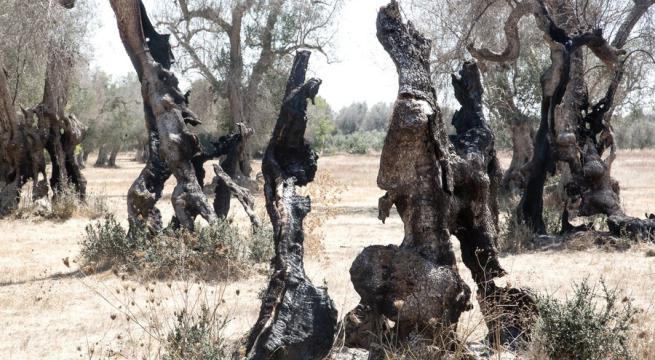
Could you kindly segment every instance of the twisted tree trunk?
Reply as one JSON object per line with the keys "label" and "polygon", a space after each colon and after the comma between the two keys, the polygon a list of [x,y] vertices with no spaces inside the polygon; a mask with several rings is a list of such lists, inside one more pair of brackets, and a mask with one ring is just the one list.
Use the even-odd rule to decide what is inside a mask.
{"label": "twisted tree trunk", "polygon": [[265,178],[266,207],[273,226],[276,251],[274,270],[264,297],[258,320],[245,340],[246,358],[256,360],[272,359],[301,360],[323,359],[330,351],[336,331],[337,312],[325,288],[314,286],[305,274],[303,261],[304,249],[303,219],[310,211],[310,198],[297,195],[295,186],[304,186],[313,181],[317,168],[317,155],[304,140],[307,119],[306,115],[307,99],[314,99],[322,82],[317,79],[304,80],[310,55],[309,51],[300,51],[296,55],[286,89],[281,111],[263,160],[262,170]]}
{"label": "twisted tree trunk", "polygon": [[188,98],[179,90],[177,77],[169,70],[172,62],[172,55],[167,35],[159,34],[154,30],[141,0],[111,0],[121,38],[141,82],[146,122],[146,127],[149,133],[149,159],[145,167],[128,192],[128,212],[131,223],[145,223],[154,231],[161,229],[161,216],[155,205],[161,194],[164,183],[171,174],[176,178],[177,183],[171,199],[177,220],[186,228],[193,229],[195,217],[199,214],[210,223],[216,221],[216,215],[201,189],[192,160],[201,152],[198,138],[187,129],[186,123],[195,125],[200,123],[195,115],[188,109]]}
{"label": "twisted tree trunk", "polygon": [[[379,200],[380,220],[388,218],[391,206],[396,206],[405,227],[405,235],[401,246],[370,246],[357,256],[350,270],[352,282],[361,299],[358,307],[346,316],[346,345],[356,347],[370,347],[377,337],[397,335],[400,341],[406,340],[411,333],[417,333],[430,339],[442,341],[441,351],[448,351],[457,344],[455,329],[461,313],[471,308],[469,288],[459,276],[450,238],[452,232],[460,239],[464,263],[471,271],[478,286],[478,297],[492,334],[500,334],[498,341],[510,342],[529,329],[528,324],[518,321],[534,313],[534,300],[526,290],[508,288],[497,288],[492,280],[505,274],[498,261],[494,245],[497,236],[498,218],[497,192],[500,185],[500,170],[494,148],[494,136],[482,113],[482,88],[478,69],[475,63],[466,63],[458,76],[453,76],[456,97],[463,107],[452,118],[457,134],[449,139],[445,134],[445,128],[430,79],[429,57],[432,44],[409,24],[403,24],[397,2],[393,1],[379,12],[377,22],[378,38],[397,66],[399,77],[399,92],[381,157],[377,184],[388,193]],[[386,319],[395,322],[394,329],[388,329]],[[525,306],[512,307],[520,300]],[[374,353],[373,359],[383,355]]]}
{"label": "twisted tree trunk", "polygon": [[[498,62],[514,61],[518,57],[520,45],[516,25],[523,15],[533,14],[551,49],[551,65],[544,73],[541,80],[543,92],[541,122],[536,136],[533,156],[527,167],[528,179],[518,211],[521,220],[532,227],[534,234],[546,234],[543,216],[543,192],[546,178],[556,172],[558,162],[567,163],[567,172],[565,188],[568,198],[562,218],[562,232],[586,230],[586,226],[572,226],[569,222],[569,209],[576,215],[590,216],[596,214],[606,214],[611,233],[619,237],[626,233],[635,237],[652,237],[655,232],[655,223],[652,218],[642,220],[626,216],[620,207],[619,184],[611,176],[611,166],[617,154],[611,122],[615,96],[622,79],[626,61],[624,47],[631,32],[640,19],[655,2],[654,0],[635,0],[630,12],[619,28],[611,44],[603,37],[602,29],[578,29],[574,19],[574,13],[571,3],[561,0],[549,1],[555,9],[556,18],[552,18],[544,0],[524,0],[515,7],[506,23],[507,47],[500,55],[485,49],[477,49],[470,46],[469,51],[477,58]],[[613,71],[613,77],[604,97],[593,105],[588,97],[584,75],[584,61],[582,50],[585,46]],[[610,154],[602,159],[608,149]]]}

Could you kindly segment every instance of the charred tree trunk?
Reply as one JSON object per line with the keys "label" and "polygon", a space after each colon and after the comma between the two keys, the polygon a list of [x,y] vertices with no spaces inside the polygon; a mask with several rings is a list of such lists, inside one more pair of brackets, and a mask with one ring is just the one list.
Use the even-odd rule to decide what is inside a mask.
{"label": "charred tree trunk", "polygon": [[72,114],[63,118],[63,133],[61,138],[64,155],[64,161],[67,177],[67,183],[73,185],[77,194],[83,199],[86,197],[86,180],[82,174],[80,167],[76,159],[75,152],[77,146],[81,144],[86,134],[86,127]]}
{"label": "charred tree trunk", "polygon": [[403,341],[413,331],[425,334],[431,338],[445,334],[446,338],[455,339],[454,329],[462,312],[470,308],[470,289],[459,276],[449,230],[449,197],[453,190],[452,170],[448,161],[448,140],[430,79],[429,57],[432,43],[409,24],[403,24],[397,2],[393,1],[379,11],[377,21],[377,37],[396,65],[399,76],[399,92],[382,152],[377,183],[387,193],[379,202],[380,219],[384,220],[389,214],[390,208],[395,205],[405,226],[405,237],[401,246],[373,246],[365,248],[357,257],[350,268],[351,279],[355,289],[361,297],[360,305],[347,316],[347,346],[368,348],[379,328],[376,324],[384,324],[386,318],[396,323],[394,331]]}
{"label": "charred tree trunk", "polygon": [[[379,202],[380,219],[388,218],[391,207],[395,205],[405,226],[405,236],[401,246],[370,246],[357,256],[350,270],[352,282],[361,299],[358,307],[346,316],[346,346],[369,347],[381,330],[396,335],[401,342],[413,332],[427,337],[428,342],[438,339],[444,343],[440,350],[446,352],[457,343],[455,331],[461,313],[471,308],[469,288],[459,276],[450,238],[452,232],[460,239],[464,263],[471,271],[478,286],[478,297],[492,334],[500,334],[498,341],[510,342],[529,329],[529,324],[520,321],[534,314],[534,300],[526,290],[496,287],[492,280],[505,274],[499,263],[494,245],[497,236],[498,216],[497,193],[500,185],[501,175],[494,148],[494,136],[482,113],[482,88],[479,71],[475,63],[466,63],[459,75],[452,78],[456,96],[462,107],[452,119],[458,134],[449,139],[445,134],[445,128],[430,79],[429,57],[432,44],[409,24],[403,24],[398,4],[394,1],[379,11],[377,22],[378,38],[397,66],[400,88],[381,158],[377,184],[388,193]],[[387,319],[396,323],[393,329],[387,329]]]}
{"label": "charred tree trunk", "polygon": [[456,98],[462,107],[454,115],[452,122],[457,134],[450,139],[454,147],[456,156],[451,156],[450,161],[453,170],[454,190],[450,208],[451,213],[450,230],[460,241],[463,262],[470,271],[477,286],[477,299],[489,329],[488,341],[492,344],[516,345],[516,340],[522,336],[528,336],[536,313],[536,300],[530,290],[510,287],[500,288],[495,285],[494,279],[507,274],[500,265],[495,247],[499,229],[498,193],[500,188],[502,174],[495,150],[495,137],[483,114],[482,103],[483,89],[480,79],[480,73],[475,63],[465,63],[458,76],[453,76],[453,84]]}
{"label": "charred tree trunk", "polygon": [[[214,145],[221,155],[226,155],[220,165],[223,171],[232,179],[237,179],[239,163],[242,155],[243,148],[248,138],[252,135],[253,130],[245,126],[245,124],[237,124],[238,129],[235,133],[223,137]],[[222,217],[226,217],[229,213],[232,194],[231,186],[219,176],[215,180],[215,197],[213,205],[217,216]]]}
{"label": "charred tree trunk", "polygon": [[325,288],[315,287],[305,274],[303,261],[304,249],[303,219],[310,212],[310,198],[297,195],[295,186],[304,186],[313,181],[317,168],[317,155],[304,140],[307,119],[306,115],[307,99],[314,99],[322,82],[316,78],[304,81],[310,54],[306,51],[297,52],[287,85],[279,117],[263,160],[262,170],[265,178],[265,188],[266,206],[273,226],[276,251],[274,262],[274,270],[265,295],[257,322],[245,340],[246,358],[256,360],[272,359],[301,360],[322,359],[329,353],[336,333],[337,312]]}
{"label": "charred tree trunk", "polygon": [[117,24],[122,41],[141,82],[146,122],[146,127],[149,133],[149,158],[146,166],[128,192],[128,212],[131,223],[145,223],[154,231],[161,229],[161,216],[155,205],[161,194],[165,182],[171,174],[176,178],[177,184],[171,198],[176,217],[182,226],[193,230],[195,216],[200,215],[210,223],[216,221],[216,216],[200,186],[192,159],[202,152],[196,136],[189,131],[186,124],[199,124],[197,117],[188,109],[188,98],[179,90],[177,77],[169,70],[173,60],[168,36],[156,33],[140,0],[110,0],[111,4],[117,19]]}
{"label": "charred tree trunk", "polygon": [[80,169],[85,169],[86,167],[86,159],[87,157],[86,152],[85,150],[81,150],[76,156],[76,161]]}
{"label": "charred tree trunk", "polygon": [[[519,42],[517,24],[520,18],[530,13],[534,14],[538,26],[544,33],[551,50],[552,65],[544,73],[541,79],[543,94],[540,126],[535,139],[535,151],[527,168],[529,176],[518,211],[520,220],[530,225],[536,234],[546,234],[543,218],[543,195],[546,178],[556,173],[558,163],[568,164],[567,172],[565,188],[568,196],[567,205],[571,204],[576,215],[606,214],[611,230],[616,234],[627,227],[646,230],[647,235],[651,233],[651,220],[639,220],[625,216],[620,207],[618,184],[610,175],[616,148],[610,120],[615,95],[623,75],[625,60],[620,58],[626,53],[622,49],[637,22],[655,2],[651,0],[636,0],[628,16],[619,28],[611,45],[604,37],[601,30],[578,29],[574,19],[574,12],[569,2],[557,0],[552,1],[556,15],[555,20],[551,17],[544,0],[524,0],[515,7],[506,23],[507,48],[500,55],[485,49],[468,48],[475,57],[491,61],[504,62],[516,60],[519,53]],[[592,104],[588,98],[584,76],[584,60],[582,50],[586,46],[615,73],[606,94],[598,103]],[[579,229],[569,224],[569,208],[562,216],[562,229],[568,231]],[[611,152],[603,159],[606,150]]]}

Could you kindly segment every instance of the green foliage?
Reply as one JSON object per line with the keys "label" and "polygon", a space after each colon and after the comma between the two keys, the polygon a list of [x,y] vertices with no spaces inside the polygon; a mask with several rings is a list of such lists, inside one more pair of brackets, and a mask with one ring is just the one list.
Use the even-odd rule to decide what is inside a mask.
{"label": "green foliage", "polygon": [[306,135],[316,149],[320,151],[323,151],[327,145],[330,138],[336,131],[336,127],[334,122],[332,110],[327,102],[319,96],[315,100],[315,105],[309,105],[307,110],[308,124]]}
{"label": "green foliage", "polygon": [[165,351],[164,360],[220,360],[229,358],[228,347],[223,335],[224,330],[228,322],[226,318],[218,316],[216,311],[209,308],[203,304],[200,313],[195,316],[191,315],[185,310],[181,311],[177,316],[175,326],[173,330],[169,335],[165,344]]}
{"label": "green foliage", "polygon": [[359,103],[354,103],[341,109],[338,113],[335,119],[336,126],[340,133],[348,135],[360,130],[368,112],[368,107],[366,103],[363,102]]}
{"label": "green foliage", "polygon": [[130,232],[125,231],[112,215],[108,215],[102,221],[86,226],[86,234],[81,243],[81,255],[85,262],[102,268],[112,266],[148,277],[162,278],[177,277],[188,273],[195,274],[202,278],[229,278],[241,275],[246,269],[246,265],[267,261],[266,256],[272,253],[272,237],[266,235],[268,230],[261,230],[261,234],[245,237],[241,235],[240,231],[226,220],[222,219],[209,226],[200,228],[194,234],[185,229],[176,230],[166,229],[160,234],[153,236],[144,228],[137,225],[133,226]]}
{"label": "green foliage", "polygon": [[575,284],[573,296],[564,301],[560,301],[551,296],[543,296],[539,298],[538,304],[540,315],[534,334],[534,343],[540,351],[552,359],[564,360],[629,359],[633,358],[628,346],[631,323],[636,311],[633,307],[629,298],[621,296],[618,290],[608,288],[601,279],[600,290],[597,285],[591,286],[586,278],[580,284]]}
{"label": "green foliage", "polygon": [[374,131],[358,131],[348,135],[340,134],[335,135],[330,138],[325,147],[325,151],[329,153],[336,153],[343,152],[351,154],[364,154],[372,152],[377,152],[381,151],[384,143],[384,139],[387,134],[383,131],[378,130]]}
{"label": "green foliage", "polygon": [[655,147],[655,117],[644,114],[642,110],[638,108],[633,110],[630,114],[624,117],[615,117],[614,124],[615,141],[620,148],[627,149],[642,149]]}

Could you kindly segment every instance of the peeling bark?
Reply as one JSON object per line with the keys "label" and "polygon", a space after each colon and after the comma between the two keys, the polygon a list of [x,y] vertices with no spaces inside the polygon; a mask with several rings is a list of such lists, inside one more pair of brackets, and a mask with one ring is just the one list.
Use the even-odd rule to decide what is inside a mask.
{"label": "peeling bark", "polygon": [[304,272],[303,257],[304,253],[303,246],[304,239],[303,220],[310,210],[310,198],[297,195],[295,186],[304,186],[313,181],[317,168],[317,155],[304,140],[307,119],[306,114],[307,100],[315,98],[321,83],[318,79],[304,80],[311,52],[301,51],[296,54],[286,89],[281,111],[263,160],[262,169],[265,180],[266,207],[273,226],[276,252],[274,260],[274,270],[265,294],[258,319],[245,340],[245,358],[256,360],[270,359],[303,360],[322,359],[329,353],[336,333],[337,312],[325,288],[314,286]]}
{"label": "peeling bark", "polygon": [[144,6],[140,0],[111,0],[121,38],[141,83],[147,129],[149,133],[149,158],[146,166],[128,192],[128,212],[131,223],[146,223],[152,231],[161,229],[161,217],[155,205],[161,194],[164,183],[171,174],[176,178],[177,183],[171,199],[177,220],[185,227],[193,230],[195,216],[200,215],[210,223],[216,221],[216,216],[200,187],[192,161],[201,151],[197,137],[188,130],[186,124],[199,124],[197,117],[188,109],[188,100],[178,87],[178,80],[170,70],[170,65],[173,60],[167,35],[158,34],[152,27]]}

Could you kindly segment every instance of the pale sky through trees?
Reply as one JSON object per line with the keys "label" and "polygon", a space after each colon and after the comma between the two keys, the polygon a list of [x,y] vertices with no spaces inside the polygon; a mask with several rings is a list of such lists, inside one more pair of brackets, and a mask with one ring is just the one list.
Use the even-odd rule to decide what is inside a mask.
{"label": "pale sky through trees", "polygon": [[[371,105],[377,102],[391,102],[395,99],[397,91],[397,77],[394,65],[382,48],[375,35],[375,23],[378,8],[386,4],[389,0],[346,0],[338,20],[338,25],[334,43],[333,56],[329,64],[324,56],[318,53],[313,54],[308,75],[318,77],[324,81],[319,94],[336,110],[353,102],[364,101]],[[114,76],[122,76],[133,70],[119,37],[114,16],[108,1],[96,0],[99,14],[98,27],[94,35],[94,58],[92,65]],[[157,0],[143,0],[147,9],[153,9]],[[183,87],[188,84],[189,78],[185,79],[180,75]]]}

